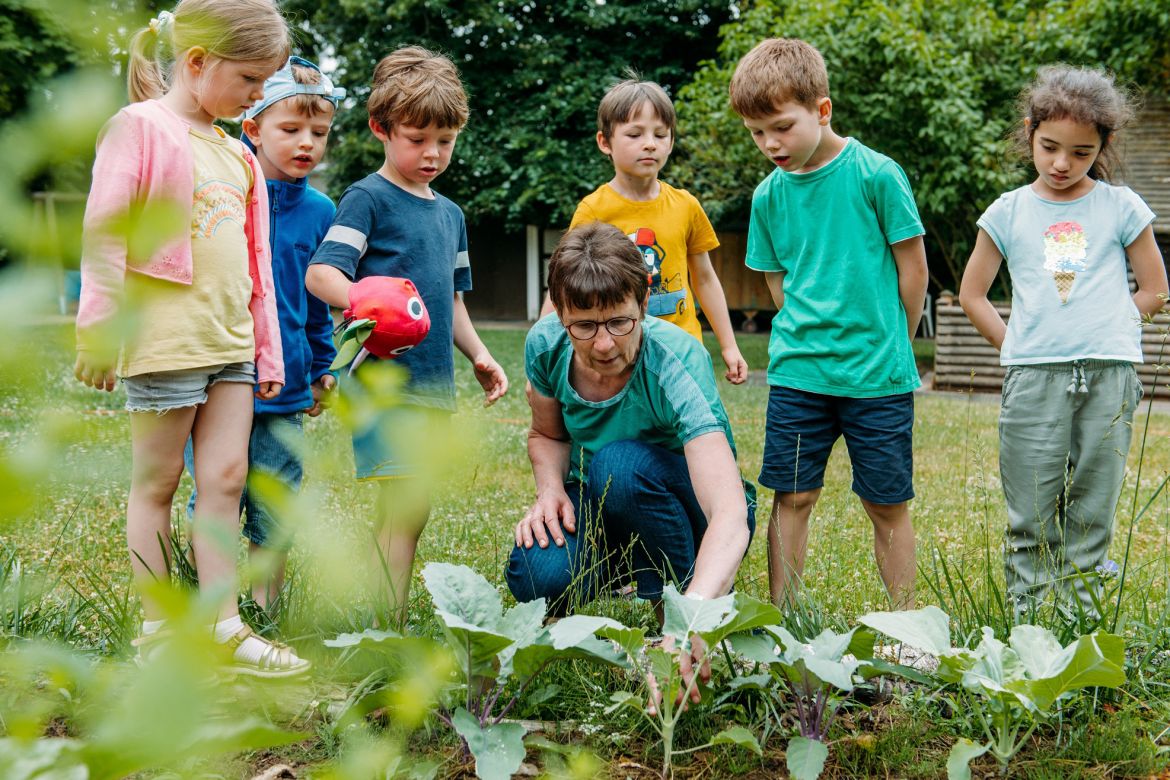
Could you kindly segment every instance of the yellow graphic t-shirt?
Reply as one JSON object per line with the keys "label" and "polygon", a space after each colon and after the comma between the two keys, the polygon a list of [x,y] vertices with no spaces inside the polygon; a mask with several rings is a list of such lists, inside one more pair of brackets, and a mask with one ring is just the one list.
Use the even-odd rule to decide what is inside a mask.
{"label": "yellow graphic t-shirt", "polygon": [[687,257],[709,251],[720,245],[710,222],[697,199],[689,193],[660,181],[660,194],[652,201],[631,201],[620,195],[606,182],[578,204],[570,228],[596,221],[612,224],[630,237],[642,254],[651,278],[649,314],[674,323],[701,340],[701,328],[697,318],[694,298],[689,277]]}
{"label": "yellow graphic t-shirt", "polygon": [[190,138],[194,162],[194,189],[191,228],[193,280],[189,286],[133,273],[127,274],[126,293],[132,309],[140,315],[136,338],[125,347],[119,373],[126,376],[255,360],[254,324],[249,308],[252,292],[247,241],[244,231],[247,207],[253,187],[252,173],[237,144],[217,128],[214,137],[191,129]]}

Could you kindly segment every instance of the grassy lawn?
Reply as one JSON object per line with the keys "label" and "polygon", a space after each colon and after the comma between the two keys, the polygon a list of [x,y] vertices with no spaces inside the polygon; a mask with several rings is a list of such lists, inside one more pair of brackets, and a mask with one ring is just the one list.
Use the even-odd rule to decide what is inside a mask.
{"label": "grassy lawn", "polygon": [[[99,656],[124,656],[139,617],[129,586],[123,519],[128,479],[128,429],[120,392],[110,396],[83,389],[72,380],[68,335],[63,327],[18,378],[20,389],[0,397],[0,441],[12,456],[0,464],[0,475],[18,485],[22,472],[30,475],[23,489],[0,499],[8,522],[1,537],[0,637],[47,635]],[[916,399],[914,518],[919,538],[919,602],[939,604],[954,616],[957,641],[975,638],[979,623],[996,615],[986,582],[1002,582],[1000,545],[1005,521],[997,469],[996,398],[927,392]],[[512,380],[508,396],[489,410],[479,407],[479,389],[463,360],[457,368],[460,409],[449,446],[452,469],[433,489],[432,515],[419,550],[419,560],[466,564],[503,589],[502,568],[512,544],[512,528],[534,496],[525,447],[527,407],[523,398],[522,331],[493,329],[482,334]],[[301,532],[293,556],[286,633],[317,662],[315,691],[353,686],[361,676],[347,660],[319,646],[319,639],[364,623],[354,580],[339,575],[368,560],[375,487],[354,483],[348,439],[334,413],[306,423],[310,452]],[[1018,777],[1150,777],[1161,767],[1162,729],[1170,709],[1158,694],[1170,680],[1159,664],[1129,671],[1133,684],[1124,696],[1105,697],[1039,731],[1012,771]],[[824,776],[941,777],[953,735],[975,733],[942,699],[911,688],[870,708],[848,709],[835,728],[833,756]],[[807,615],[820,624],[844,627],[862,613],[888,607],[872,556],[872,529],[850,487],[850,471],[843,443],[838,443],[812,523],[805,588]],[[603,757],[600,770],[611,776],[647,776],[653,763],[650,734],[627,718],[603,718],[593,695],[608,696],[606,678],[575,665],[572,672],[549,673],[560,694],[518,708],[522,717],[596,724],[569,736]],[[1170,506],[1162,493],[1132,530],[1131,579],[1121,608],[1131,645],[1159,651],[1170,647],[1170,619],[1165,618]],[[1139,414],[1111,557],[1123,560],[1134,506],[1143,508],[1170,471],[1170,416]],[[754,480],[760,466],[767,387],[758,381],[736,388],[721,382],[743,473]],[[777,777],[788,725],[782,725],[760,759],[725,748],[697,753],[678,769],[681,775]],[[297,725],[318,735],[289,749],[246,757],[234,766],[240,773],[279,758],[311,766],[336,756],[343,743],[322,705]],[[765,530],[773,496],[761,488],[756,531],[736,589],[759,598],[768,597]],[[438,756],[445,776],[464,771],[449,737],[414,735],[410,750]],[[421,631],[435,630],[432,610],[417,572],[410,622]],[[650,611],[643,603],[615,602],[598,606],[628,622],[651,623]],[[753,370],[766,366],[766,335],[744,336],[741,349]],[[710,706],[683,723],[736,722],[735,711]],[[41,585],[14,594],[16,560],[24,582]],[[191,485],[185,476],[179,495],[185,500]],[[47,478],[36,482],[39,467],[47,467]]]}

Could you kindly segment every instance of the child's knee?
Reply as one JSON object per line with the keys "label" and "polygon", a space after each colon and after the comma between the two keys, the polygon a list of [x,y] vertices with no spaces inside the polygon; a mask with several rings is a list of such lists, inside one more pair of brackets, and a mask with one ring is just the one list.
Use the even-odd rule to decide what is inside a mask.
{"label": "child's knee", "polygon": [[819,498],[821,492],[820,488],[811,490],[788,493],[776,493],[774,499],[771,520],[772,524],[779,524],[782,520],[794,516],[806,519]]}
{"label": "child's knee", "polygon": [[134,489],[149,498],[170,502],[178,488],[183,469],[183,464],[181,458],[173,462],[168,462],[161,460],[142,465],[135,464],[133,475],[133,485]]}
{"label": "child's knee", "polygon": [[901,502],[893,504],[880,504],[861,499],[863,507],[874,525],[883,527],[892,525],[909,524],[911,521],[908,502]]}
{"label": "child's knee", "polygon": [[196,463],[196,480],[199,494],[216,492],[223,496],[237,496],[241,495],[247,483],[248,471],[248,463],[247,458],[209,463],[206,465]]}

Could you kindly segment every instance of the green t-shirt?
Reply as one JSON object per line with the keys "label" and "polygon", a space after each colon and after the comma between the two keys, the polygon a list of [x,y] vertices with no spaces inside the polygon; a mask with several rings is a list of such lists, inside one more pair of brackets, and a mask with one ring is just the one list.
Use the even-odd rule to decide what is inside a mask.
{"label": "green t-shirt", "polygon": [[897,162],[848,138],[842,152],[825,166],[806,174],[791,174],[777,168],[758,186],[753,197],[746,262],[754,270],[783,273],[784,306],[773,320],[769,348],[768,384],[829,395],[858,398],[877,397],[913,391],[920,384],[907,331],[906,316],[899,295],[898,274],[890,245],[924,233],[907,177]]}
{"label": "green t-shirt", "polygon": [[659,446],[682,455],[685,443],[710,431],[723,431],[734,455],[735,447],[730,425],[718,393],[710,357],[703,346],[694,337],[673,324],[648,316],[642,321],[643,341],[629,381],[614,397],[598,402],[584,400],[568,381],[573,353],[568,333],[553,312],[538,321],[528,333],[525,346],[526,374],[536,392],[560,402],[565,425],[572,442],[569,479],[583,482],[590,457],[608,443],[621,440],[635,440]]}

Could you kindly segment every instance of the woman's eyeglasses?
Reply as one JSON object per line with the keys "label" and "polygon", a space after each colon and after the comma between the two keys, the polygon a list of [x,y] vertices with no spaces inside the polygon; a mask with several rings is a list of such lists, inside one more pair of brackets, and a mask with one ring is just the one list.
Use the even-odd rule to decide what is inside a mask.
{"label": "woman's eyeglasses", "polygon": [[577,340],[588,340],[595,336],[600,326],[604,325],[605,329],[613,336],[626,336],[633,330],[637,320],[630,317],[616,317],[602,322],[587,320],[582,320],[569,323],[566,327],[570,335]]}

